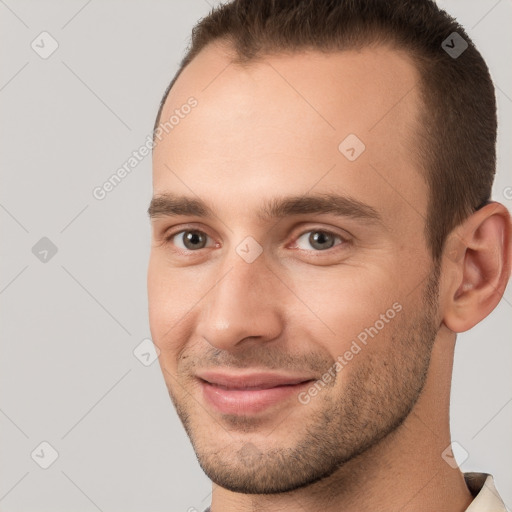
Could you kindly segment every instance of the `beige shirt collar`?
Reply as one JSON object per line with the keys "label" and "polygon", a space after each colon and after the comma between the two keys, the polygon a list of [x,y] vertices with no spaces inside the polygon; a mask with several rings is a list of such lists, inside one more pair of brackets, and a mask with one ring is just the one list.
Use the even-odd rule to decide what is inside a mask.
{"label": "beige shirt collar", "polygon": [[495,487],[493,477],[492,475],[484,473],[467,472],[463,475],[468,488],[474,497],[473,501],[466,510],[466,512],[507,512],[505,505],[498,493]]}

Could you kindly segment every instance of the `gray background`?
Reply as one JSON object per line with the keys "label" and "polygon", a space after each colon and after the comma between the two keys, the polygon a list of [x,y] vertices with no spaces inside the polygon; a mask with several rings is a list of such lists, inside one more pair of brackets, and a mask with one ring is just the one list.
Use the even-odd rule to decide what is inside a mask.
{"label": "gray background", "polygon": [[[151,196],[151,162],[148,156],[101,202],[91,194],[121,166],[150,134],[161,95],[176,69],[194,23],[214,5],[203,0],[130,1],[98,0],[54,1],[0,0],[0,101],[1,105],[0,210],[2,237],[0,288],[1,336],[0,396],[0,511],[16,511],[173,511],[202,510],[210,501],[210,483],[199,468],[195,456],[172,407],[157,362],[146,367],[132,351],[149,335],[147,314],[146,271],[149,249],[149,224],[145,212]],[[458,340],[452,398],[452,435],[470,454],[461,469],[491,472],[509,509],[512,505],[512,345],[510,341],[512,297],[510,285],[505,298],[489,318]],[[511,145],[512,133],[511,0],[446,0],[441,4],[462,22],[488,62],[497,87],[500,120],[499,161],[494,197],[511,208],[512,204]],[[45,60],[31,48],[32,40],[49,50],[51,41],[38,38],[42,31],[48,31],[60,47]],[[47,470],[39,466],[51,461],[51,449],[39,444],[46,440],[60,455]],[[44,241],[31,250],[45,236],[58,248],[54,256]]]}

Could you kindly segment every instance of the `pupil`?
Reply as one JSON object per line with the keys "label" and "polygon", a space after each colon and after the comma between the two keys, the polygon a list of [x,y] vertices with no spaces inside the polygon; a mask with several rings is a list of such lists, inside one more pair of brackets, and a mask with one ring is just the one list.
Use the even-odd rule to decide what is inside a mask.
{"label": "pupil", "polygon": [[[310,235],[310,242],[313,247],[321,249],[324,249],[332,247],[333,241],[332,237],[326,233],[322,232],[315,232]],[[327,242],[327,246],[325,245]]]}
{"label": "pupil", "polygon": [[205,245],[201,242],[204,242],[203,237],[197,232],[187,232],[185,238],[185,245],[193,249],[197,248],[198,245]]}

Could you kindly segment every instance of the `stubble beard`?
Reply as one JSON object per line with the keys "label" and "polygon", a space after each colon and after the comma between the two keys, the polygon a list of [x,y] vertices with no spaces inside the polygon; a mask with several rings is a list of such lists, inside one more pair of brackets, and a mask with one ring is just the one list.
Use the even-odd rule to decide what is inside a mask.
{"label": "stubble beard", "polygon": [[[432,349],[438,330],[437,314],[439,277],[439,266],[433,269],[426,284],[422,304],[413,316],[402,311],[386,328],[388,340],[383,340],[389,348],[385,361],[373,358],[368,354],[355,356],[361,360],[353,366],[340,395],[334,396],[333,390],[321,393],[313,399],[310,406],[297,403],[296,407],[304,407],[293,444],[268,448],[250,440],[250,431],[258,431],[258,421],[242,417],[225,418],[231,428],[245,435],[236,436],[224,446],[211,446],[204,440],[203,432],[221,428],[203,409],[199,413],[204,422],[200,425],[194,419],[193,409],[199,409],[198,403],[185,397],[178,399],[168,386],[172,401],[191,441],[201,468],[214,483],[230,491],[247,494],[271,494],[289,492],[312,484],[332,475],[345,464],[377,444],[392,433],[406,420],[423,389],[428,371]],[[380,333],[371,343],[379,343]]]}

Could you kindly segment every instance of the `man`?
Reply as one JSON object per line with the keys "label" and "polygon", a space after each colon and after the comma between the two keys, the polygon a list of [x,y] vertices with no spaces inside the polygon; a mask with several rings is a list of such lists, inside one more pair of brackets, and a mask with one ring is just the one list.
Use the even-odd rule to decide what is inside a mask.
{"label": "man", "polygon": [[506,510],[489,474],[460,472],[450,451],[449,392],[456,334],[468,330],[488,315],[500,301],[510,275],[511,219],[506,207],[489,199],[495,168],[496,112],[494,89],[485,63],[462,28],[430,0],[236,0],[215,10],[195,27],[191,46],[165,96],[155,125],[153,196],[149,210],[152,221],[152,246],[148,274],[150,326],[169,393],[205,473],[213,482],[211,512],[248,511],[492,511]]}

